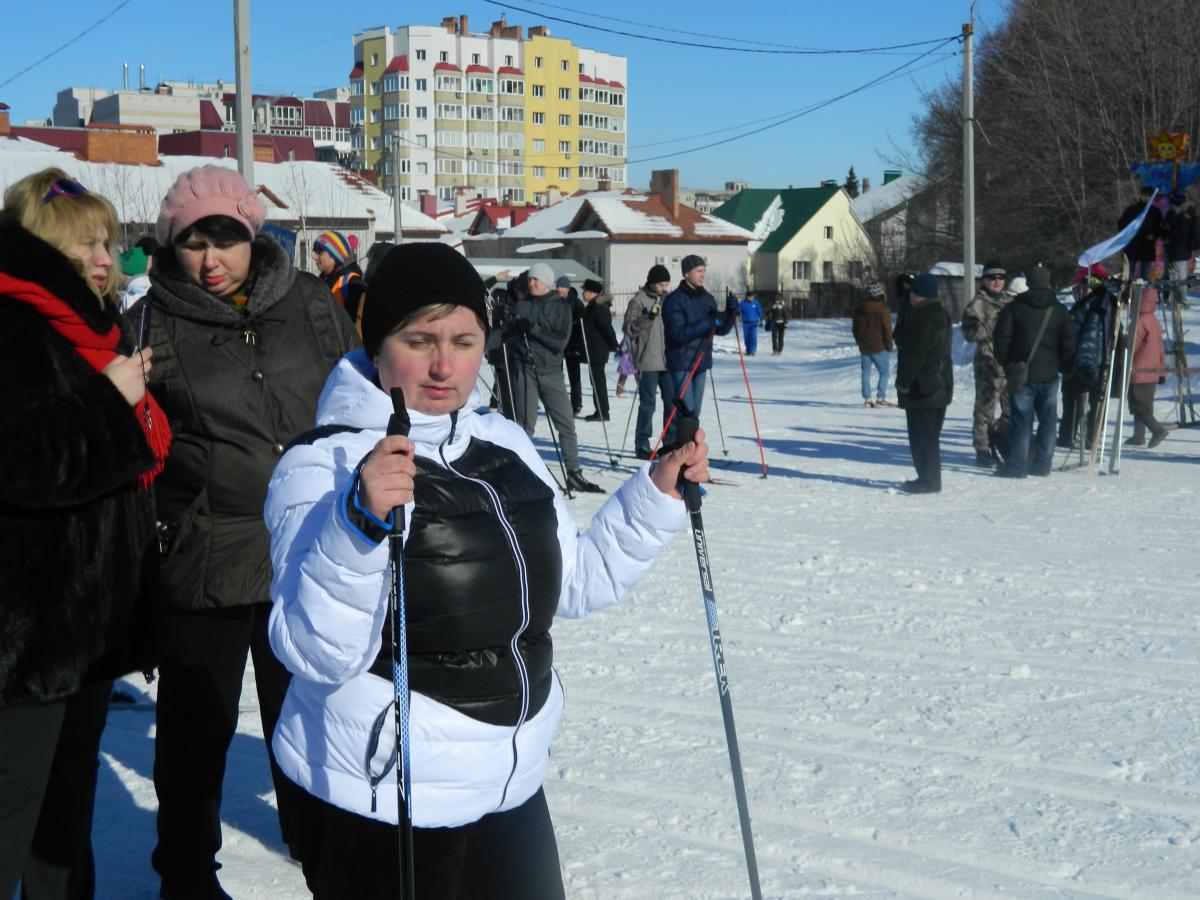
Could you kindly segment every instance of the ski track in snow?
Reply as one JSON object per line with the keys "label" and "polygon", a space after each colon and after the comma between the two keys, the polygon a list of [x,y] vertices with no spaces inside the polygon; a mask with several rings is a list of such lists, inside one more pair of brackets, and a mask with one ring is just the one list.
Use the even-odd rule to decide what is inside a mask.
{"label": "ski track in snow", "polygon": [[[1157,451],[1126,452],[1119,477],[1090,475],[1084,469],[1018,482],[990,478],[971,464],[972,349],[955,339],[956,389],[943,434],[944,494],[909,498],[894,487],[912,474],[902,410],[861,407],[858,358],[845,320],[793,322],[784,356],[747,359],[769,473],[764,480],[733,336],[717,341],[715,381],[728,456],[722,452],[710,383],[703,416],[717,477],[734,484],[708,489],[704,518],[763,891],[766,897],[1181,898],[1200,895],[1200,730],[1197,490],[1200,430],[1176,430]],[[570,898],[733,898],[749,893],[694,552],[686,535],[674,541],[630,598],[588,620],[556,623],[556,664],[567,689],[567,705],[546,784]],[[114,708],[104,739],[94,833],[100,898],[154,899],[153,711]],[[237,898],[306,897],[303,878],[279,841],[251,669],[226,776],[221,882]],[[613,468],[599,423],[578,422],[581,452],[590,474],[611,490],[634,469],[630,459]],[[615,452],[633,399],[614,399],[608,439]],[[605,498],[583,495],[570,505],[582,525]],[[137,676],[124,686],[149,700],[156,692]],[[1169,385],[1159,391],[1157,413],[1170,419]],[[542,426],[537,444],[548,459],[554,454]]]}

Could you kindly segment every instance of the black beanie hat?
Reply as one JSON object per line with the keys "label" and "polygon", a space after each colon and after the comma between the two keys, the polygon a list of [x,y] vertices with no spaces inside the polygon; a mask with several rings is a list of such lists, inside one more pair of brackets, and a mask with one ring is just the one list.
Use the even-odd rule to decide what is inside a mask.
{"label": "black beanie hat", "polygon": [[646,281],[647,284],[655,284],[671,281],[671,276],[668,269],[664,265],[656,264],[649,269]]}
{"label": "black beanie hat", "polygon": [[442,303],[450,303],[467,307],[486,323],[487,315],[485,302],[486,290],[482,280],[470,262],[461,254],[445,244],[434,242],[397,245],[386,253],[367,288],[362,317],[362,335],[364,348],[371,359],[377,355],[384,339],[409,315],[424,306]]}
{"label": "black beanie hat", "polygon": [[686,274],[694,268],[706,265],[704,259],[697,255],[692,254],[684,257],[681,263],[682,274]]}

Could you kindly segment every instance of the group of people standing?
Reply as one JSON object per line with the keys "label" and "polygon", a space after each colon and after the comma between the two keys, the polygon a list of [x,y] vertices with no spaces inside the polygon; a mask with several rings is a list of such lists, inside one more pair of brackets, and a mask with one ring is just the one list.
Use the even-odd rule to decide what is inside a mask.
{"label": "group of people standing", "polygon": [[[89,898],[96,882],[90,835],[102,737],[114,678],[158,669],[153,779],[157,796],[157,842],[151,858],[165,900],[228,898],[218,879],[223,783],[247,658],[251,656],[283,840],[318,898],[360,897],[369,872],[385,894],[398,882],[395,791],[367,805],[388,749],[371,758],[371,731],[392,684],[377,658],[387,641],[387,532],[400,506],[409,522],[402,565],[411,607],[408,652],[413,660],[414,799],[420,897],[458,897],[461,883],[492,897],[563,896],[554,837],[540,786],[563,695],[551,667],[549,627],[554,614],[578,616],[621,599],[686,519],[677,482],[707,478],[704,432],[631,476],[579,534],[549,473],[521,427],[473,410],[487,327],[485,287],[463,256],[441,245],[405,245],[383,253],[373,285],[354,266],[351,242],[331,232],[313,246],[320,278],[297,271],[280,245],[261,233],[267,213],[257,193],[231,169],[210,164],[182,173],[161,201],[155,241],[140,272],[150,287],[121,314],[116,262],[117,217],[110,202],[57,168],[26,177],[7,188],[0,218],[0,309],[8,351],[0,368],[0,459],[7,475],[0,493],[3,599],[0,611],[0,897]],[[394,387],[402,388],[414,423],[410,437],[385,435]],[[529,304],[519,312],[546,320],[546,343],[565,342],[571,324]],[[519,343],[535,359],[540,337],[517,316]],[[549,283],[538,270],[529,280],[536,298],[549,292]],[[445,763],[471,751],[467,768]]]}

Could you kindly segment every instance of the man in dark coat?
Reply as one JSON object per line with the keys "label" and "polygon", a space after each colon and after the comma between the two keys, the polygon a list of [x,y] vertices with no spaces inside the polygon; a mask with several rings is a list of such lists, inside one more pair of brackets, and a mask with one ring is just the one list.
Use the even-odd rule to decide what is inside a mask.
{"label": "man in dark coat", "polygon": [[903,322],[897,326],[894,337],[898,348],[896,387],[898,405],[905,410],[910,449],[918,477],[901,485],[901,491],[915,494],[941,492],[940,437],[946,409],[953,397],[953,370],[951,356],[951,320],[937,298],[938,286],[935,276],[925,273],[913,279],[910,300],[910,311]]}
{"label": "man in dark coat", "polygon": [[[706,267],[703,257],[688,254],[681,262],[683,278],[678,287],[665,298],[662,309],[667,367],[673,380],[674,396],[681,399],[689,411],[698,416],[701,409],[707,372],[712,367],[712,342],[714,335],[726,335],[734,327],[738,314],[738,301],[731,297],[723,315],[719,312],[715,299],[704,287]],[[677,419],[676,415],[664,440],[664,445],[674,444]]]}
{"label": "man in dark coat", "polygon": [[1048,476],[1052,464],[1056,435],[1058,380],[1060,365],[1070,360],[1075,353],[1075,326],[1067,309],[1058,302],[1050,285],[1050,271],[1038,265],[1028,276],[1029,289],[1005,307],[997,319],[993,345],[997,361],[1006,368],[1015,363],[1027,363],[1025,384],[1015,391],[1010,378],[1009,387],[1012,417],[1004,464],[996,473],[1003,477],[1024,478],[1027,473],[1029,445],[1034,415],[1038,421],[1036,453],[1031,472],[1040,476]]}
{"label": "man in dark coat", "polygon": [[586,354],[582,320],[585,307],[568,276],[559,276],[555,282],[555,289],[558,297],[569,302],[572,316],[571,331],[563,355],[568,379],[571,404],[573,413],[577,415],[582,411],[582,394],[581,363],[585,360]]}
{"label": "man in dark coat", "polygon": [[605,367],[609,354],[617,352],[619,346],[612,323],[611,297],[601,297],[603,285],[596,280],[588,279],[583,283],[583,299],[586,306],[582,321],[585,343],[585,351],[590,369],[595,409],[594,413],[586,417],[587,421],[609,421],[609,405]]}

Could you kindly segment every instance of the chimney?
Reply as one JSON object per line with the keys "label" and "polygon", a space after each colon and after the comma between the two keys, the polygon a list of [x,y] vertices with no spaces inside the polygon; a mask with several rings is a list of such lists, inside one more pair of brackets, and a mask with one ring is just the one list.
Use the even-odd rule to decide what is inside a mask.
{"label": "chimney", "polygon": [[677,169],[669,170],[656,170],[652,172],[650,182],[650,193],[659,195],[663,203],[673,218],[677,218],[679,213],[679,173]]}
{"label": "chimney", "polygon": [[538,25],[529,27],[528,32],[528,37],[531,39],[538,36],[545,37],[549,37],[549,30],[547,26],[543,25]]}
{"label": "chimney", "polygon": [[468,14],[461,14],[459,17],[459,34],[464,36],[468,34]]}
{"label": "chimney", "polygon": [[865,194],[869,192],[871,186],[870,184],[870,180],[867,176],[862,179],[861,189],[861,193]]}
{"label": "chimney", "polygon": [[10,117],[9,108],[7,104],[0,102],[0,135],[5,135],[10,133]]}
{"label": "chimney", "polygon": [[445,29],[449,34],[456,34],[457,24],[455,18],[452,16],[442,18],[441,27]]}
{"label": "chimney", "polygon": [[437,218],[437,200],[436,196],[425,190],[419,192],[420,202],[420,209],[423,214],[432,218]]}
{"label": "chimney", "polygon": [[123,73],[122,88],[125,92],[129,90],[129,65],[127,62],[123,64]]}
{"label": "chimney", "polygon": [[144,91],[146,86],[145,83],[145,64],[139,64],[139,90]]}

